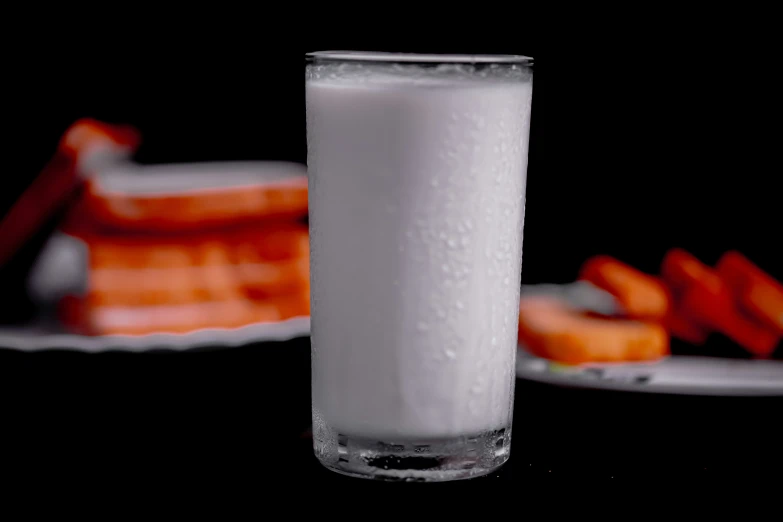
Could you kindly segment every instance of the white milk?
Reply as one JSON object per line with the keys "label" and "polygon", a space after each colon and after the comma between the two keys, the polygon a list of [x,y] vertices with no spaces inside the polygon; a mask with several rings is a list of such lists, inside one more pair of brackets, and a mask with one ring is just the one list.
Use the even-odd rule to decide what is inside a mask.
{"label": "white milk", "polygon": [[313,392],[314,420],[342,434],[386,440],[470,435],[510,426],[516,348],[525,186],[532,80],[521,75],[480,77],[456,66],[436,69],[389,68],[368,75],[368,69],[335,68],[309,72],[306,87],[309,153],[312,296]]}

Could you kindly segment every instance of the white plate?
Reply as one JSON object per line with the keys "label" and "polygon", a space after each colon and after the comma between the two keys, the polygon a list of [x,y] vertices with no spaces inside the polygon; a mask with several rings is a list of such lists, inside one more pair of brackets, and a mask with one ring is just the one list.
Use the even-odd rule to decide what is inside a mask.
{"label": "white plate", "polygon": [[577,367],[565,366],[531,355],[520,347],[517,359],[517,377],[532,381],[561,386],[609,390],[688,395],[747,396],[783,396],[783,362],[777,361],[732,359],[703,357],[673,356],[654,363],[588,365]]}
{"label": "white plate", "polygon": [[299,317],[280,322],[255,324],[233,329],[204,329],[183,334],[163,333],[134,336],[128,335],[89,336],[71,334],[55,333],[43,326],[35,326],[11,328],[0,328],[0,348],[31,352],[49,350],[67,350],[94,353],[108,351],[142,352],[161,349],[182,351],[209,346],[224,348],[235,347],[253,343],[283,341],[310,335],[310,317]]}

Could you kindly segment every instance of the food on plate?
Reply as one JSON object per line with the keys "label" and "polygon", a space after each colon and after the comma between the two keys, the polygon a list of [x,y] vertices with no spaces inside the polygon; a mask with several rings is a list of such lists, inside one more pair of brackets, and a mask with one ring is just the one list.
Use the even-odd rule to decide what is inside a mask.
{"label": "food on plate", "polygon": [[669,353],[669,342],[666,330],[658,324],[625,319],[615,319],[589,316],[571,308],[560,299],[544,296],[522,297],[520,307],[519,340],[532,354],[566,364],[647,361],[657,360]]}
{"label": "food on plate", "polygon": [[774,351],[780,336],[774,331],[743,311],[740,305],[740,301],[720,273],[706,265],[690,254],[680,249],[674,249],[665,255],[661,270],[664,278],[672,287],[678,301],[680,317],[706,330],[719,332],[733,340],[752,354],[759,356],[768,356]]}
{"label": "food on plate", "polygon": [[588,281],[615,296],[623,307],[627,316],[634,319],[655,320],[661,319],[667,316],[670,310],[670,300],[667,289],[659,280],[615,259],[608,256],[596,256],[585,262],[580,272],[579,278]]}
{"label": "food on plate", "polygon": [[257,301],[253,301],[242,298],[179,304],[144,306],[105,306],[95,303],[89,298],[69,296],[60,303],[60,318],[74,331],[89,335],[142,335],[160,333],[186,333],[197,330],[213,328],[237,328],[260,322],[271,322],[309,315],[309,291],[301,291],[295,293]]}
{"label": "food on plate", "polygon": [[149,236],[141,237],[84,236],[89,249],[90,267],[88,291],[103,304],[165,304],[174,302],[207,301],[226,288],[234,289],[238,294],[250,294],[254,297],[276,295],[300,288],[308,282],[308,229],[302,225],[291,224],[271,227],[255,226],[221,234],[210,234],[170,237]]}
{"label": "food on plate", "polygon": [[733,250],[723,255],[716,266],[716,271],[726,284],[745,313],[750,315],[783,336],[783,285],[762,270],[741,254]]}
{"label": "food on plate", "polygon": [[[220,327],[238,327],[257,322],[281,320],[309,313],[309,253],[307,227],[295,223],[265,225],[261,223],[218,233],[210,233],[167,236],[139,235],[83,234],[89,253],[88,283],[85,293],[80,299],[68,299],[61,308],[63,321],[74,329],[95,334],[173,332]],[[67,306],[78,307],[79,313],[68,313]]]}
{"label": "food on plate", "polygon": [[135,270],[111,269],[95,269],[90,271],[88,292],[94,303],[106,306],[165,305],[212,301],[219,298],[262,298],[288,293],[307,286],[308,274],[308,260],[304,258],[282,261],[241,265],[221,264],[165,269],[148,268]]}
{"label": "food on plate", "polygon": [[[720,333],[741,347],[750,355],[757,357],[772,356],[780,342],[783,307],[783,286],[739,253],[727,252],[714,269],[684,250],[675,248],[666,253],[662,262],[660,280],[608,256],[597,256],[586,260],[580,272],[580,279],[612,295],[620,305],[622,309],[600,312],[567,298],[565,293],[543,292],[523,296],[520,307],[519,342],[535,355],[566,364],[600,363],[658,359],[669,352],[669,336],[696,346],[704,346],[712,332]],[[700,352],[709,356],[709,344]]]}
{"label": "food on plate", "polygon": [[681,304],[677,303],[671,313],[665,319],[662,323],[669,332],[671,336],[696,346],[701,346],[707,341],[709,334],[709,330],[693,321],[688,317],[687,313]]}
{"label": "food on plate", "polygon": [[[137,149],[141,141],[141,135],[135,128],[125,125],[114,125],[87,118],[76,121],[63,135],[58,146],[58,152],[81,163],[89,163],[88,156],[95,154],[106,154],[108,149],[122,155],[128,155]],[[91,174],[89,171],[82,174]]]}
{"label": "food on plate", "polygon": [[85,120],[75,125],[63,137],[58,155],[67,159],[72,179],[77,171],[85,179],[84,190],[75,192],[59,231],[81,241],[88,252],[81,292],[62,299],[58,310],[61,321],[71,330],[94,335],[118,334],[179,333],[208,328],[236,328],[259,322],[277,321],[309,314],[309,236],[304,220],[307,214],[307,179],[305,166],[286,162],[249,162],[137,165],[125,157],[140,143],[136,130]]}
{"label": "food on plate", "polygon": [[693,284],[699,283],[705,286],[719,287],[721,283],[718,276],[706,265],[700,261],[694,256],[682,249],[677,248],[673,248],[666,253],[661,265],[661,275],[663,279],[675,292],[679,292]]}
{"label": "food on plate", "polygon": [[139,135],[133,128],[109,125],[89,119],[84,119],[76,122],[65,132],[54,155],[27,189],[23,192],[0,222],[0,267],[9,260],[35,231],[42,227],[51,216],[64,208],[82,183],[82,178],[97,159],[104,159],[108,156],[125,155],[136,149],[139,142]]}
{"label": "food on plate", "polygon": [[170,231],[195,230],[262,219],[297,219],[307,215],[307,178],[303,175],[278,180],[168,192],[117,192],[106,187],[98,180],[91,180],[87,185],[85,204],[96,220],[105,225],[122,230]]}

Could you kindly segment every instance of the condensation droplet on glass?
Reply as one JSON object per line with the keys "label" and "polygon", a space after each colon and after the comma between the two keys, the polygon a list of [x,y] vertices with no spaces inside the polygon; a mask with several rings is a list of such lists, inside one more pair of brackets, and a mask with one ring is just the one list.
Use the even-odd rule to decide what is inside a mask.
{"label": "condensation droplet on glass", "polygon": [[420,331],[427,331],[429,327],[427,323],[426,322],[420,321],[417,325],[417,329]]}

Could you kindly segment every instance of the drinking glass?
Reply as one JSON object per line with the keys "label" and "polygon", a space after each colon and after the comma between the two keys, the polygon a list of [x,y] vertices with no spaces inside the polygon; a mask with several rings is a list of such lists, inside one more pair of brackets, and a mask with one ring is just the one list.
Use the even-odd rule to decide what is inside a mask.
{"label": "drinking glass", "polygon": [[493,471],[509,459],[514,392],[527,160],[532,91],[532,58],[520,56],[473,56],[338,52],[315,52],[306,57],[306,93],[311,253],[312,392],[314,451],[323,466],[343,474],[377,479],[438,481],[474,477]]}

